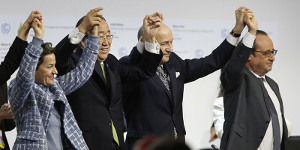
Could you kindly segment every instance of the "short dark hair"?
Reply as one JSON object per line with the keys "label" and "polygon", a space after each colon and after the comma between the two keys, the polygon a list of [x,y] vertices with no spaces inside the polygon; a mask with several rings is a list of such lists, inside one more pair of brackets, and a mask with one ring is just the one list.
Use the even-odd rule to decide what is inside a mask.
{"label": "short dark hair", "polygon": [[39,67],[42,63],[43,63],[44,59],[45,56],[50,54],[54,54],[55,50],[55,47],[52,47],[52,43],[48,42],[46,43],[44,43],[40,46],[44,49],[43,50],[42,54],[41,54],[39,59],[38,62],[36,69],[37,71]]}
{"label": "short dark hair", "polygon": [[138,42],[143,34],[144,30],[143,31],[143,27],[142,25],[139,29],[137,36],[138,40]]}
{"label": "short dark hair", "polygon": [[[76,27],[78,27],[83,21],[85,17],[86,16],[84,16],[80,18],[76,24]],[[107,20],[102,16],[101,19],[105,21]]]}
{"label": "short dark hair", "polygon": [[[259,35],[263,35],[268,36],[268,35],[265,31],[261,30],[257,30],[256,35],[256,36]],[[255,57],[254,51],[256,50],[256,39],[255,39],[253,44],[252,53]]]}

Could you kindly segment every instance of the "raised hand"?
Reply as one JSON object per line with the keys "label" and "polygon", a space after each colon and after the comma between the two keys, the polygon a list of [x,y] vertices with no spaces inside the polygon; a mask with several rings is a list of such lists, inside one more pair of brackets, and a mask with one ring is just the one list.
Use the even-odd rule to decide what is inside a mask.
{"label": "raised hand", "polygon": [[239,34],[241,34],[246,24],[244,22],[244,12],[246,11],[250,11],[250,12],[252,11],[245,7],[241,7],[239,8],[235,11],[236,23],[234,29],[233,27],[233,32]]}
{"label": "raised hand", "polygon": [[28,36],[29,31],[31,27],[32,23],[35,17],[36,18],[39,20],[42,20],[42,14],[38,11],[32,11],[31,13],[20,29],[18,33],[18,37],[23,40],[26,41]]}
{"label": "raised hand", "polygon": [[35,35],[36,38],[43,39],[44,31],[45,31],[44,28],[43,21],[36,18],[33,19],[32,27],[34,31]]}
{"label": "raised hand", "polygon": [[163,17],[161,13],[155,12],[157,13],[155,13],[151,15],[146,15],[145,19],[144,17],[143,26],[144,31],[143,34],[143,39],[148,42],[151,43],[155,43],[155,37],[158,32],[159,32],[161,24],[163,20]]}
{"label": "raised hand", "polygon": [[13,115],[10,107],[9,104],[6,103],[2,105],[0,109],[0,120],[7,119],[12,119],[15,117]]}
{"label": "raised hand", "polygon": [[101,7],[100,7],[89,11],[86,15],[82,23],[78,26],[78,30],[82,33],[86,34],[93,26],[98,25],[100,24],[102,19],[101,19],[103,15],[102,14],[100,11],[104,9]]}
{"label": "raised hand", "polygon": [[89,30],[90,34],[91,35],[95,36],[99,36],[99,27],[100,26],[96,25],[94,26]]}
{"label": "raised hand", "polygon": [[257,27],[257,21],[254,16],[251,10],[248,10],[244,12],[244,21],[246,25],[247,25],[249,29],[248,32],[252,34],[252,35],[256,35]]}

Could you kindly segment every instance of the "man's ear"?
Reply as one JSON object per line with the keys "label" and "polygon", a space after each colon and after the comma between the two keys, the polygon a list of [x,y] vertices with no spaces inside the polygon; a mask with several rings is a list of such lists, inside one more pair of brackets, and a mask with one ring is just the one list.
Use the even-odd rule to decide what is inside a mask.
{"label": "man's ear", "polygon": [[251,53],[248,59],[248,61],[250,61],[255,57],[253,53]]}

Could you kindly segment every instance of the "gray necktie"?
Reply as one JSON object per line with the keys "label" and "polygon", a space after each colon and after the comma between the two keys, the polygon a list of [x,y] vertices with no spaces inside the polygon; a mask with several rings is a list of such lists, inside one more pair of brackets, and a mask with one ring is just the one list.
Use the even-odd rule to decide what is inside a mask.
{"label": "gray necktie", "polygon": [[[280,128],[277,112],[273,103],[269,95],[268,95],[266,100],[266,104],[268,108],[269,112],[271,116],[272,121],[273,133],[274,141],[273,146],[274,144],[274,150],[280,150],[280,143],[281,139],[280,134]],[[261,79],[263,83],[265,79],[263,78],[261,78]]]}
{"label": "gray necktie", "polygon": [[170,91],[169,80],[168,81],[168,76],[162,65],[158,67],[156,73],[159,77],[167,89]]}

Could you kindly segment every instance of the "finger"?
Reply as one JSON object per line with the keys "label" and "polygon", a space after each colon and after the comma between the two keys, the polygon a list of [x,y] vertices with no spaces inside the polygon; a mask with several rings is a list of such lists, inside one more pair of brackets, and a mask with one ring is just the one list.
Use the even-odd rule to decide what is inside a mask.
{"label": "finger", "polygon": [[94,16],[101,17],[104,15],[100,12],[96,12],[96,15]]}
{"label": "finger", "polygon": [[90,11],[98,12],[104,9],[102,8],[104,7],[100,7],[96,8]]}
{"label": "finger", "polygon": [[102,17],[104,15],[102,13],[98,12],[91,12],[90,11],[89,16],[96,17]]}
{"label": "finger", "polygon": [[95,20],[97,21],[92,21],[91,24],[92,22],[92,26],[99,26],[101,22],[102,21]]}
{"label": "finger", "polygon": [[156,12],[158,17],[162,20],[163,20],[163,16],[162,13]]}
{"label": "finger", "polygon": [[40,12],[36,11],[32,11],[28,18],[27,18],[26,22],[30,24],[31,24],[34,18],[41,18],[42,16]]}
{"label": "finger", "polygon": [[39,22],[40,21],[36,18],[35,17],[32,23],[32,27],[34,28],[38,27]]}
{"label": "finger", "polygon": [[157,22],[153,24],[153,27],[157,28],[160,27],[161,23],[159,22]]}
{"label": "finger", "polygon": [[146,25],[148,21],[149,16],[147,15],[146,15],[143,21],[143,24]]}

